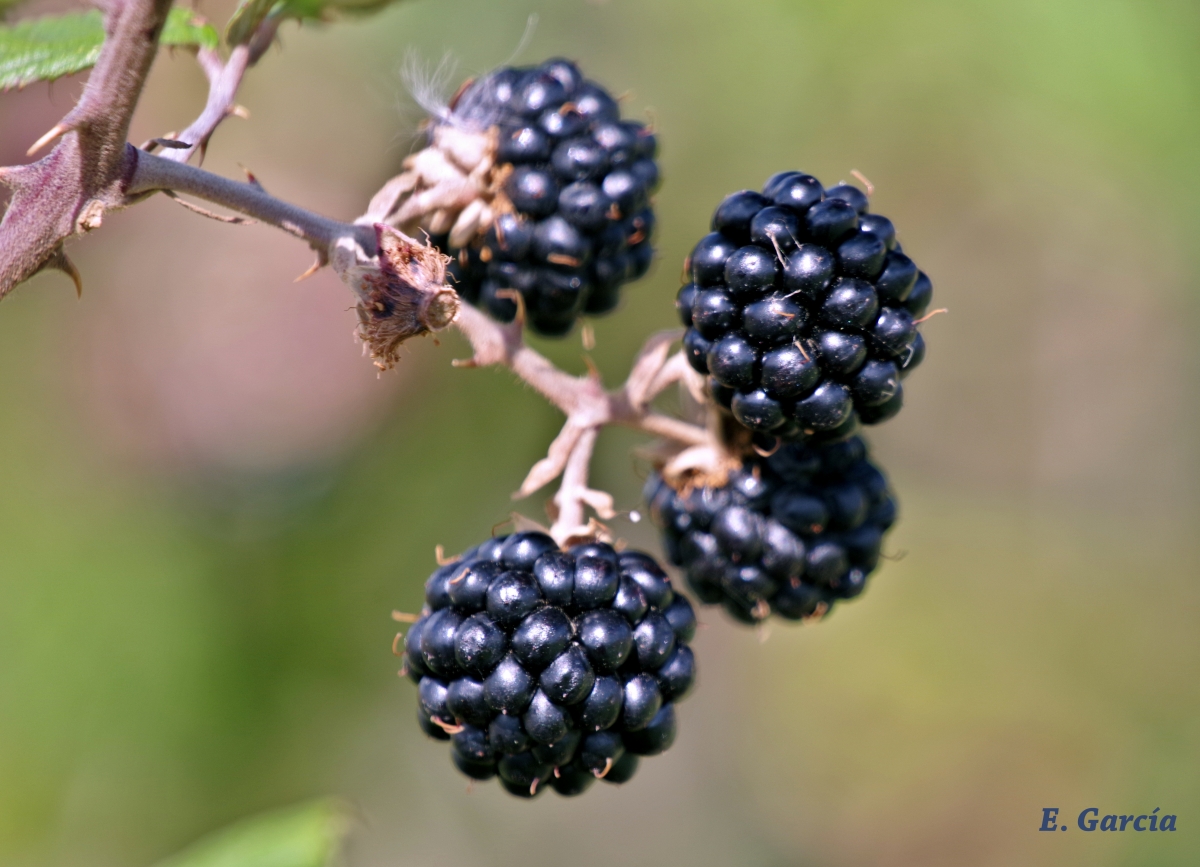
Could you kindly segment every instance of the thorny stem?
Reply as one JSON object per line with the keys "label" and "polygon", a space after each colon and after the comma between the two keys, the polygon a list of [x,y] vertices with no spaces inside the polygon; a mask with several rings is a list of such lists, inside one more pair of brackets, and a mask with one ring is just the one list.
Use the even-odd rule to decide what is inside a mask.
{"label": "thorny stem", "polygon": [[[0,298],[42,269],[64,270],[82,291],[81,277],[66,255],[63,242],[100,227],[105,214],[141,200],[130,193],[164,189],[162,169],[126,141],[129,125],[158,47],[158,40],[172,0],[105,0],[105,40],[80,99],[70,112],[30,149],[30,154],[58,138],[57,144],[49,154],[34,164],[0,167],[0,182],[11,188],[12,196],[0,222]],[[273,41],[280,19],[268,15],[247,44],[234,47],[227,63],[212,49],[200,48],[196,56],[209,80],[210,90],[204,111],[182,135],[190,147],[174,149],[160,161],[185,163],[198,148],[202,155],[210,136],[224,118],[238,111],[234,99],[247,68],[256,62]],[[318,249],[318,263],[330,261],[329,242],[354,237],[362,250],[375,250],[366,232],[348,231],[334,221],[250,196],[210,176],[206,182],[191,176],[194,193],[253,215],[311,241]],[[141,178],[133,177],[141,163]]]}
{"label": "thorny stem", "polygon": [[674,383],[695,384],[687,381],[695,376],[681,354],[669,355],[670,346],[679,335],[673,331],[652,335],[636,359],[627,381],[618,389],[606,390],[596,375],[576,377],[564,372],[523,342],[523,324],[520,318],[509,324],[498,323],[473,306],[463,304],[454,323],[472,345],[473,358],[456,364],[469,367],[503,364],[568,416],[563,428],[550,447],[547,456],[532,468],[516,496],[528,496],[562,474],[561,487],[554,500],[558,512],[550,533],[561,543],[584,535],[591,529],[584,525],[585,506],[590,506],[602,519],[613,516],[611,496],[587,487],[588,470],[598,430],[606,424],[619,424],[660,436],[683,447],[720,448],[712,434],[705,428],[655,412],[651,407],[653,399]]}
{"label": "thorny stem", "polygon": [[12,197],[0,225],[0,297],[43,268],[57,268],[70,274],[80,288],[79,276],[63,252],[63,240],[99,227],[105,212],[121,206],[130,168],[126,140],[130,121],[157,49],[159,36],[171,4],[169,0],[108,0],[105,11],[105,42],[78,103],[37,145],[62,137],[52,151],[35,164],[0,168],[0,180],[11,188]]}
{"label": "thorny stem", "polygon": [[236,181],[168,158],[133,149],[136,154],[136,165],[128,189],[129,196],[165,190],[189,194],[240,212],[282,229],[306,241],[320,252],[326,252],[342,239],[350,238],[368,255],[373,255],[376,248],[374,227],[346,223],[322,216],[272,196],[256,183]]}

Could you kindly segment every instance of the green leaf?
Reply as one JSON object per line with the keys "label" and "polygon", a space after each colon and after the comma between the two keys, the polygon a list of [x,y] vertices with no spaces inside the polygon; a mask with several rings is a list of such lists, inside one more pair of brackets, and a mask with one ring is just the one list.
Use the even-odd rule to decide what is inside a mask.
{"label": "green leaf", "polygon": [[226,28],[226,42],[232,46],[250,41],[257,27],[269,18],[280,20],[288,19],[328,21],[340,14],[368,14],[384,8],[398,0],[241,0]]}
{"label": "green leaf", "polygon": [[11,26],[0,26],[0,88],[5,90],[43,80],[51,80],[92,67],[97,59],[104,36],[101,12],[93,10],[39,18],[20,22]]}
{"label": "green leaf", "polygon": [[180,7],[171,9],[160,38],[160,44],[172,46],[198,46],[210,48],[216,48],[220,40],[218,31],[192,10]]}
{"label": "green leaf", "polygon": [[338,802],[326,799],[252,817],[204,838],[181,853],[161,863],[158,867],[330,867],[337,862],[350,822],[346,809]]}
{"label": "green leaf", "polygon": [[[98,10],[37,18],[11,25],[0,25],[0,90],[22,87],[37,81],[49,80],[88,69],[97,61],[104,38],[103,18]],[[219,40],[216,30],[200,20],[192,10],[177,8],[170,11],[162,36],[162,44],[216,47]]]}
{"label": "green leaf", "polygon": [[241,0],[227,24],[225,34],[227,43],[231,46],[249,42],[258,26],[265,20],[279,0]]}
{"label": "green leaf", "polygon": [[302,19],[328,20],[334,13],[357,14],[368,14],[382,9],[398,0],[282,0],[282,4],[290,16]]}

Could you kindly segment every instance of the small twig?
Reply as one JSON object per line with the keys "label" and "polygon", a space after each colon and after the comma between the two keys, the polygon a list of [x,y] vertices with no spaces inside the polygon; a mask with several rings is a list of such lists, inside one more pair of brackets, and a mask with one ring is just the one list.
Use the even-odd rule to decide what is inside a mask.
{"label": "small twig", "polygon": [[210,87],[205,108],[193,123],[177,137],[187,147],[164,154],[164,158],[185,163],[199,150],[201,164],[209,140],[219,124],[229,116],[237,113],[236,98],[243,77],[251,62],[251,46],[244,44],[235,46],[230,53],[228,61],[222,61],[219,53],[214,49],[201,47],[197,52],[197,60],[208,78]]}

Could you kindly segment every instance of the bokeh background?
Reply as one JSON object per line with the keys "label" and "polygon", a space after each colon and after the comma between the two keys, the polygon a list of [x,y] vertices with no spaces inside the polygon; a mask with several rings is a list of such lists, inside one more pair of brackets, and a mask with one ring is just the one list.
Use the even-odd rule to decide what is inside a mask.
{"label": "bokeh background", "polygon": [[[456,336],[415,342],[399,371],[380,377],[352,341],[351,296],[329,272],[293,285],[311,257],[282,232],[208,222],[160,198],[118,215],[70,249],[86,279],[81,302],[61,275],[39,276],[0,304],[0,860],[11,867],[149,865],[207,831],[252,812],[331,792],[350,798],[362,818],[350,854],[352,865],[564,864],[829,865],[1185,865],[1200,858],[1200,593],[1198,582],[1197,314],[1200,99],[1200,14],[1195,4],[1165,0],[765,0],[753,3],[712,0],[410,0],[366,20],[283,30],[282,45],[249,74],[241,97],[252,117],[220,128],[205,165],[232,176],[248,165],[275,194],[350,219],[412,148],[419,118],[398,74],[408,51],[432,65],[449,52],[463,78],[508,60],[533,12],[541,20],[520,62],[565,54],[625,98],[626,114],[653,119],[663,142],[658,264],[613,316],[595,322],[597,364],[615,384],[646,334],[671,325],[681,263],[722,195],[798,167],[834,184],[859,169],[877,185],[872,208],[891,216],[949,312],[924,326],[930,349],[901,416],[869,436],[900,494],[903,514],[869,592],[818,626],[774,626],[766,641],[711,611],[697,640],[701,685],[682,707],[678,742],[624,787],[595,786],[583,799],[517,802],[489,783],[468,794],[445,751],[416,730],[413,686],[396,678],[390,610],[417,609],[436,543],[458,551],[486,536],[561,423],[557,413],[504,372],[451,369],[466,348]],[[188,53],[161,54],[134,126],[134,142],[184,127],[203,105],[204,80]],[[73,104],[80,79],[0,96],[0,164],[12,163]],[[1070,818],[1089,805],[1105,813],[1177,813],[1176,834],[1038,833],[1043,806]],[[645,466],[629,455],[637,435],[605,431],[594,476],[625,507],[636,507]],[[583,371],[578,334],[543,348],[568,369]],[[635,545],[656,546],[646,525],[615,524]],[[198,8],[220,24],[232,4],[205,0]]]}

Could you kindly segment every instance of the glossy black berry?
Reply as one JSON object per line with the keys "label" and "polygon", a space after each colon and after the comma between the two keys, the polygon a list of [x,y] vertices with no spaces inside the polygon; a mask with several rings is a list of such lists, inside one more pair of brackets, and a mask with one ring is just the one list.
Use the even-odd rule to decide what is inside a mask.
{"label": "glossy black berry", "polygon": [[[409,674],[418,684],[418,724],[431,738],[450,741],[452,763],[466,776],[483,781],[497,775],[506,790],[525,798],[551,787],[563,795],[579,794],[599,778],[615,783],[629,779],[637,765],[625,759],[628,738],[639,755],[653,755],[669,744],[674,732],[674,702],[687,695],[695,681],[695,661],[688,644],[696,629],[695,615],[688,600],[674,593],[666,573],[650,555],[631,551],[619,552],[605,543],[583,543],[564,551],[545,533],[526,532],[491,540],[466,553],[460,561],[438,569],[426,583],[427,609],[405,636],[405,659]],[[863,538],[855,550],[870,546],[872,540]]]}
{"label": "glossy black berry", "polygon": [[[676,565],[682,567],[690,587],[704,604],[719,604],[738,622],[755,623],[774,613],[791,620],[824,615],[835,602],[861,595],[869,576],[879,565],[884,534],[895,520],[895,503],[883,474],[870,462],[862,439],[855,437],[831,444],[786,443],[765,457],[751,453],[721,487],[692,489],[683,497],[655,473],[649,478],[645,492],[652,518],[662,528],[664,545]],[[664,708],[692,683],[690,650],[681,645],[657,674]],[[634,741],[634,750],[651,746]]]}
{"label": "glossy black berry", "polygon": [[747,392],[736,391],[731,398],[729,408],[735,418],[744,426],[754,431],[768,432],[779,428],[785,421],[783,405],[762,389]]}
{"label": "glossy black berry", "polygon": [[485,676],[494,669],[506,652],[507,641],[504,633],[486,613],[477,613],[461,622],[455,633],[455,658],[459,666],[468,673],[478,676]]}
{"label": "glossy black berry", "polygon": [[549,159],[551,148],[551,137],[537,127],[524,126],[501,130],[497,152],[497,159],[509,163],[530,163],[543,162]]}
{"label": "glossy black berry", "polygon": [[768,293],[774,286],[779,267],[776,257],[773,253],[755,245],[747,245],[733,252],[727,260],[725,268],[725,282],[731,295],[743,303],[759,298]]}
{"label": "glossy black berry", "polygon": [[845,184],[840,184],[826,190],[826,199],[840,199],[853,207],[858,214],[865,214],[869,206],[868,196],[854,186]]}
{"label": "glossy black berry", "polygon": [[694,683],[695,675],[694,655],[689,647],[681,646],[676,648],[670,657],[657,672],[660,689],[666,701],[675,701],[687,695]]}
{"label": "glossy black berry", "polygon": [[711,345],[707,358],[707,370],[721,383],[739,390],[749,390],[753,388],[756,377],[757,354],[752,345],[737,332],[732,332]]}
{"label": "glossy black berry", "polygon": [[750,241],[761,248],[774,250],[781,256],[797,248],[803,233],[800,220],[792,209],[776,207],[765,207],[755,215],[750,224]]}
{"label": "glossy black berry", "polygon": [[623,552],[619,559],[622,574],[636,583],[642,591],[649,605],[656,609],[666,609],[675,600],[675,594],[667,575],[652,556],[639,552]]}
{"label": "glossy black berry", "polygon": [[463,620],[462,616],[452,609],[445,608],[433,613],[425,623],[421,633],[421,643],[420,647],[423,663],[432,674],[447,678],[455,677],[461,670],[456,658],[456,632]]}
{"label": "glossy black berry", "polygon": [[865,338],[858,335],[832,330],[821,332],[814,348],[821,367],[828,375],[844,380],[855,374],[865,361],[867,356],[867,344]]}
{"label": "glossy black berry", "polygon": [[797,401],[795,411],[797,420],[807,431],[822,432],[834,430],[848,420],[854,410],[850,391],[841,384],[827,381],[818,386],[809,396]]}
{"label": "glossy black berry", "polygon": [[913,287],[905,301],[904,307],[916,318],[922,317],[926,312],[932,300],[932,283],[924,272],[919,272]]}
{"label": "glossy black berry", "polygon": [[[645,274],[653,261],[651,196],[659,183],[656,137],[641,123],[620,120],[618,103],[599,85],[583,78],[575,64],[555,58],[533,68],[501,68],[472,82],[453,101],[449,123],[461,129],[496,134],[495,166],[498,180],[505,180],[502,193],[491,205],[492,218],[462,249],[450,246],[448,233],[432,239],[454,258],[450,271],[460,296],[501,321],[511,321],[518,308],[501,294],[510,289],[523,297],[530,327],[547,337],[567,334],[581,314],[601,315],[618,306],[621,287]],[[574,238],[565,237],[560,227],[543,225],[556,218],[578,233]],[[556,273],[529,280],[529,270],[547,266]],[[497,261],[526,266],[524,270],[493,268]],[[522,246],[522,239],[538,238],[537,244]]]}
{"label": "glossy black berry", "polygon": [[894,249],[896,242],[895,227],[888,218],[878,214],[861,214],[860,219],[860,230],[865,233],[873,234],[882,241],[888,250]]}
{"label": "glossy black berry", "polygon": [[668,702],[662,706],[647,726],[640,730],[627,735],[626,744],[627,751],[635,755],[644,756],[658,755],[666,750],[673,744],[676,734],[676,724],[674,706]]}
{"label": "glossy black berry", "polygon": [[857,406],[874,407],[886,402],[894,396],[899,387],[899,371],[893,362],[873,359],[865,364],[855,376],[851,388]]}
{"label": "glossy black berry", "polygon": [[506,192],[516,208],[528,217],[539,218],[548,216],[554,212],[558,203],[559,184],[552,173],[544,169],[530,166],[521,166],[516,169],[506,184]]}
{"label": "glossy black berry", "polygon": [[741,308],[731,297],[726,289],[713,287],[694,291],[690,315],[692,326],[703,336],[709,339],[719,338],[734,328],[742,314]]}
{"label": "glossy black berry", "polygon": [[883,270],[875,280],[876,290],[879,298],[884,302],[903,302],[909,297],[917,279],[918,271],[911,259],[903,254],[894,251],[888,253],[885,259]]}
{"label": "glossy black berry", "polygon": [[904,378],[924,360],[925,352],[925,342],[922,336],[918,331],[899,359],[901,379]]}
{"label": "glossy black berry", "polygon": [[686,333],[683,340],[683,350],[690,367],[701,373],[709,373],[707,357],[712,347],[712,342],[702,336],[697,329],[689,329]]}
{"label": "glossy black berry", "polygon": [[825,199],[809,209],[804,217],[808,236],[827,249],[834,249],[858,228],[858,212],[848,203],[839,199]]}
{"label": "glossy black berry", "polygon": [[532,575],[523,571],[510,570],[500,574],[490,585],[487,592],[487,613],[495,624],[503,629],[511,629],[515,627],[541,603],[541,594],[536,581]]}
{"label": "glossy black berry", "polygon": [[595,669],[602,673],[615,672],[629,657],[634,645],[634,633],[625,617],[613,610],[590,611],[579,622],[579,639]]}
{"label": "glossy black berry", "polygon": [[589,136],[570,139],[563,141],[557,145],[551,155],[551,164],[557,177],[564,183],[586,180],[603,177],[608,167],[608,157],[603,147]]}
{"label": "glossy black berry", "polygon": [[612,609],[622,615],[630,624],[636,624],[642,619],[649,607],[645,593],[639,584],[627,576],[622,575],[618,591],[612,603]]}
{"label": "glossy black berry", "polygon": [[536,672],[541,671],[563,652],[569,645],[573,629],[571,621],[561,609],[554,607],[545,607],[528,615],[514,631],[511,641],[512,652],[526,669]]}
{"label": "glossy black berry", "polygon": [[487,702],[484,685],[481,681],[466,677],[461,677],[449,683],[447,699],[447,707],[453,718],[462,720],[466,723],[479,726],[488,726],[493,714]]}
{"label": "glossy black berry", "polygon": [[860,414],[864,424],[878,424],[895,416],[903,406],[903,398],[904,392],[902,383],[897,388],[895,393],[888,401],[873,407],[866,407]]}
{"label": "glossy black berry", "polygon": [[820,380],[821,374],[812,353],[797,344],[790,344],[762,354],[761,383],[767,394],[779,401],[790,401],[801,397],[810,392]]}
{"label": "glossy black berry", "polygon": [[879,309],[878,299],[872,285],[867,281],[850,278],[842,278],[834,284],[822,305],[821,314],[823,321],[830,326],[839,328],[860,329],[867,327],[874,321]]}
{"label": "glossy black berry", "polygon": [[690,281],[680,292],[676,306],[686,330],[683,343],[685,357],[695,370],[710,377],[706,388],[714,403],[762,439],[764,449],[775,440],[829,442],[854,436],[861,424],[876,424],[895,414],[902,402],[888,386],[892,364],[903,377],[919,364],[925,347],[915,330],[930,303],[932,284],[900,249],[892,221],[870,213],[868,197],[855,187],[843,184],[826,191],[816,179],[799,172],[781,172],[769,178],[761,194],[745,190],[725,198],[713,216],[713,232],[700,239],[689,258]]}
{"label": "glossy black berry", "polygon": [[916,328],[912,316],[906,309],[884,307],[871,330],[870,336],[873,345],[881,356],[888,358],[900,357],[905,354],[909,345],[917,335]]}
{"label": "glossy black berry", "polygon": [[519,662],[514,655],[509,654],[502,659],[484,681],[484,696],[490,708],[495,712],[505,714],[521,713],[532,697],[536,684],[533,677]]}
{"label": "glossy black berry", "polygon": [[837,249],[838,271],[848,277],[870,280],[876,279],[882,271],[887,250],[884,242],[873,234],[860,232],[841,244]]}
{"label": "glossy black berry", "polygon": [[783,268],[783,280],[784,288],[792,297],[799,296],[801,301],[816,301],[822,299],[835,273],[835,258],[826,248],[812,244],[803,244],[790,254],[785,261]]}
{"label": "glossy black berry", "polygon": [[611,676],[600,676],[595,679],[592,690],[582,704],[578,706],[578,718],[580,726],[587,731],[598,731],[609,728],[617,722],[623,705],[623,687],[620,680]]}
{"label": "glossy black berry", "polygon": [[722,234],[714,232],[701,239],[692,251],[690,258],[692,278],[697,285],[702,286],[720,285],[724,283],[727,261],[739,247],[736,243]]}
{"label": "glossy black berry", "polygon": [[636,659],[642,669],[655,672],[665,664],[675,647],[676,638],[673,628],[662,613],[656,611],[648,613],[632,632]]}
{"label": "glossy black berry", "polygon": [[824,198],[824,190],[817,178],[798,172],[783,172],[772,177],[764,187],[764,194],[770,197],[776,205],[794,210],[801,215]]}
{"label": "glossy black berry", "polygon": [[631,677],[625,681],[623,707],[621,721],[625,731],[635,731],[648,725],[662,706],[662,695],[656,679],[649,674],[641,673]]}
{"label": "glossy black berry", "polygon": [[751,221],[759,212],[770,204],[770,200],[757,192],[746,190],[727,196],[717,208],[712,218],[711,229],[715,232],[720,232],[731,239],[745,243],[750,240],[751,228]]}
{"label": "glossy black berry", "polygon": [[544,692],[538,689],[522,717],[522,723],[530,738],[540,744],[552,744],[566,736],[571,726],[570,718],[564,709],[550,700]]}

